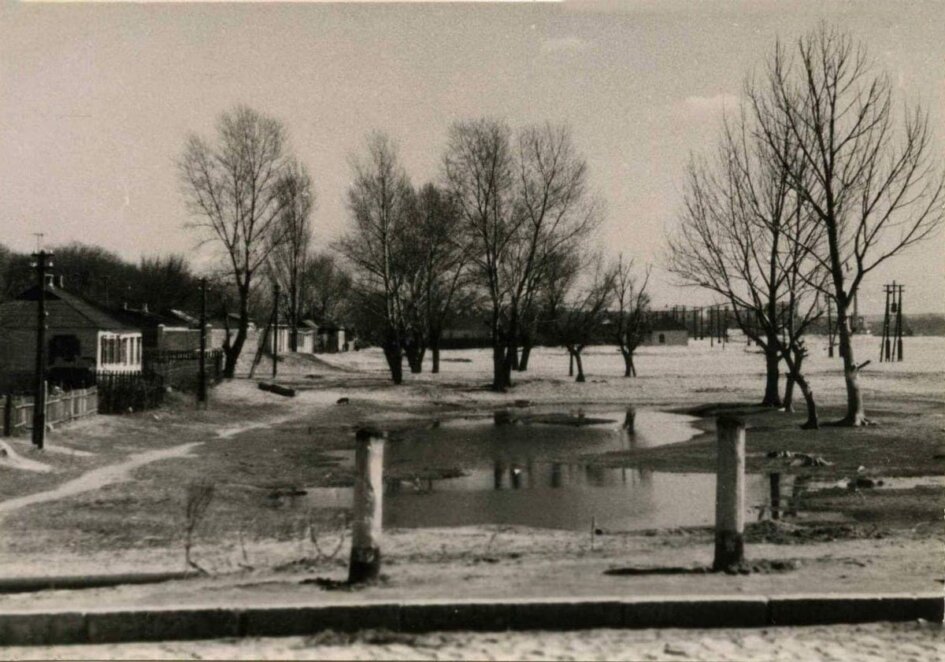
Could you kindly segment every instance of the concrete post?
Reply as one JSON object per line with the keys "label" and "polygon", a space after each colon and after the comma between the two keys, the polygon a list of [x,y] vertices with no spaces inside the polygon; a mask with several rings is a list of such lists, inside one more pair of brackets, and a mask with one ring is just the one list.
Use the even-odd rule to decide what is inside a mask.
{"label": "concrete post", "polygon": [[371,581],[377,579],[381,565],[380,541],[382,533],[383,460],[386,432],[370,428],[361,428],[356,434],[355,480],[353,514],[352,546],[349,567],[349,583],[353,584]]}
{"label": "concrete post", "polygon": [[721,414],[717,419],[718,446],[717,453],[716,524],[714,570],[724,570],[742,564],[744,557],[744,543],[743,539],[744,523],[745,485],[745,421],[739,417],[728,414]]}

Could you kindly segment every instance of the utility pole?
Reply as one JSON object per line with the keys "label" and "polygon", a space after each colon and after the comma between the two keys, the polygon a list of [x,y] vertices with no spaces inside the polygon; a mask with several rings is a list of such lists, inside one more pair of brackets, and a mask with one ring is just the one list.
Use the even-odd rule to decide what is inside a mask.
{"label": "utility pole", "polygon": [[902,317],[903,313],[902,294],[904,287],[900,284],[898,287],[898,294],[897,317],[896,324],[897,346],[897,361],[903,361],[903,322]]}
{"label": "utility pole", "polygon": [[34,399],[32,429],[32,443],[41,450],[44,446],[45,430],[46,386],[46,342],[45,338],[46,324],[46,300],[45,293],[47,268],[52,267],[51,254],[42,249],[32,255],[35,260],[35,266],[37,274],[38,292],[36,355],[34,387]]}
{"label": "utility pole", "polygon": [[205,405],[207,400],[206,365],[206,296],[207,282],[206,278],[202,278],[200,286],[201,290],[201,301],[199,322],[200,324],[199,367],[198,388],[197,399],[199,404]]}
{"label": "utility pole", "polygon": [[890,305],[891,285],[884,285],[885,297],[884,317],[880,353],[880,363],[884,360],[890,361],[890,341],[889,337],[890,327]]}
{"label": "utility pole", "polygon": [[276,379],[277,373],[278,350],[279,338],[279,314],[278,310],[280,289],[278,283],[274,283],[274,290],[273,317],[273,342],[272,377]]}
{"label": "utility pole", "polygon": [[832,306],[831,302],[832,300],[828,295],[827,300],[827,324],[828,346],[828,357],[833,358],[834,356],[834,335],[832,317]]}

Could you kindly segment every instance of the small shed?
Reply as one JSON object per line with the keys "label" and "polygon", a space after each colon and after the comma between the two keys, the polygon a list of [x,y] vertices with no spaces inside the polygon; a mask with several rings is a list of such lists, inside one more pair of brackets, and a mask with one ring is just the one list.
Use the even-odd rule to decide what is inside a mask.
{"label": "small shed", "polygon": [[642,344],[645,346],[688,346],[689,333],[687,328],[683,323],[668,316],[660,316],[650,322],[650,331],[646,336]]}

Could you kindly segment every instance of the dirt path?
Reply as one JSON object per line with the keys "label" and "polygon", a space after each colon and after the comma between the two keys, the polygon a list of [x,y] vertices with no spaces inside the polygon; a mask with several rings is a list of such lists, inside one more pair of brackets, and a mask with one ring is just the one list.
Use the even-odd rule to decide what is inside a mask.
{"label": "dirt path", "polygon": [[134,470],[150,463],[170,458],[187,456],[191,450],[205,442],[192,442],[167,448],[133,454],[125,461],[95,469],[61,485],[54,489],[0,502],[0,516],[30,505],[58,500],[101,488],[108,485],[131,480],[131,474]]}

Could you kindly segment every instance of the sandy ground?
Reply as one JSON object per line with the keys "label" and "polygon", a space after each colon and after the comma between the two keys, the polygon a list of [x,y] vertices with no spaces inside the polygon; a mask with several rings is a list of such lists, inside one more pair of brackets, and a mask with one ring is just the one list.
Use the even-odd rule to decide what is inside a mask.
{"label": "sandy ground", "polygon": [[38,648],[17,647],[0,650],[0,660],[55,659],[275,659],[354,660],[400,659],[419,660],[490,660],[513,659],[548,660],[774,660],[796,661],[819,660],[887,660],[932,662],[945,659],[945,634],[941,625],[921,623],[789,628],[693,630],[668,629],[654,630],[592,630],[576,632],[440,633],[413,635],[371,631],[350,635],[329,632],[306,638],[256,639]]}

